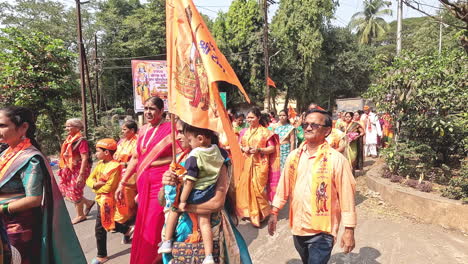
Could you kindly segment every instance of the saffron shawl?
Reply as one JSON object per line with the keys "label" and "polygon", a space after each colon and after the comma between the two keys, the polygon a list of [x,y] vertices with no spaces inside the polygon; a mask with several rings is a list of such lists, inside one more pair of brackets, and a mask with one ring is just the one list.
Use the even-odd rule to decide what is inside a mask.
{"label": "saffron shawl", "polygon": [[[311,191],[311,196],[312,212],[314,221],[310,225],[313,230],[320,230],[329,233],[331,232],[331,193],[333,172],[332,171],[332,162],[330,158],[330,153],[329,151],[331,148],[327,142],[321,144],[315,154],[314,163],[311,173],[312,181],[313,185]],[[305,147],[300,147],[296,154],[292,159],[290,164],[284,173],[288,173],[290,181],[290,192],[292,195],[295,187],[298,172],[297,170],[301,155],[304,151]],[[290,226],[292,227],[294,215],[291,208],[289,212]]]}

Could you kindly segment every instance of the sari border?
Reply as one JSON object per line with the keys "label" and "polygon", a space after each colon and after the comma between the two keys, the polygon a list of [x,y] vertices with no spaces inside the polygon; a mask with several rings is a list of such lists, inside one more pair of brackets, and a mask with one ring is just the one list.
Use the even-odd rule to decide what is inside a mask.
{"label": "sari border", "polygon": [[145,157],[142,161],[137,170],[137,177],[145,170],[149,167],[150,167],[151,163],[158,158],[159,158],[161,152],[167,145],[171,143],[171,134],[168,134],[159,142],[155,145]]}

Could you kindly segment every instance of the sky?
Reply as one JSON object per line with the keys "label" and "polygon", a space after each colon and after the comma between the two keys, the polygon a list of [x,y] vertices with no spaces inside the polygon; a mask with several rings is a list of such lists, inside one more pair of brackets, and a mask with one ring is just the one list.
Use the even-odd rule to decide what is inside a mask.
{"label": "sky", "polygon": [[[357,12],[361,11],[364,0],[339,0],[339,5],[335,14],[335,18],[331,21],[333,25],[342,27],[347,25],[351,19],[352,15]],[[219,11],[227,11],[232,0],[193,0],[200,12],[205,14],[214,19]],[[430,14],[435,14],[439,5],[439,0],[418,0],[418,2],[425,4],[419,7]],[[404,6],[403,9],[403,18],[423,16],[423,14],[408,7]],[[397,0],[388,0],[392,2],[391,8],[393,11],[393,16],[384,18],[389,22],[396,20]],[[269,19],[271,19],[278,8],[279,4],[275,4],[269,7]],[[75,1],[73,0],[56,0],[62,2],[69,6],[74,5]],[[0,2],[14,2],[14,0],[0,0]],[[139,0],[143,3],[147,1],[144,0]],[[276,0],[278,3],[280,0]]]}
{"label": "sky", "polygon": [[[363,0],[338,0],[340,4],[335,14],[335,18],[331,22],[336,26],[346,26],[354,13],[361,11],[363,4]],[[219,10],[226,12],[227,11],[232,0],[193,0],[200,12],[205,14],[212,18],[215,18]],[[439,0],[418,0],[417,1],[426,5],[420,7],[422,9],[430,14],[435,14],[437,8],[433,8],[439,6]],[[403,8],[403,18],[423,16],[422,14],[405,6]],[[392,4],[391,8],[393,11],[393,17],[384,17],[389,22],[396,20],[397,0],[390,0]],[[278,7],[278,3],[269,8],[269,17],[273,17]]]}

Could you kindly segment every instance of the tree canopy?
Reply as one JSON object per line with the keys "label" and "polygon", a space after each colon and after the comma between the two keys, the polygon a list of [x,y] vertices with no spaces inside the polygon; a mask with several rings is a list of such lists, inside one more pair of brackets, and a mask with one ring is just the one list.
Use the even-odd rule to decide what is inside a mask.
{"label": "tree canopy", "polygon": [[359,37],[359,42],[363,44],[370,44],[376,39],[384,35],[389,27],[387,23],[382,16],[388,15],[392,15],[391,9],[385,8],[391,5],[391,1],[377,0],[364,0],[364,10],[356,13],[352,16],[351,21],[349,24],[350,28],[355,29]]}
{"label": "tree canopy", "polygon": [[61,135],[61,127],[65,120],[67,112],[64,101],[77,96],[75,87],[77,87],[76,76],[73,71],[73,65],[74,55],[66,49],[62,40],[52,38],[41,33],[25,33],[15,28],[3,29],[0,38],[0,85],[2,92],[0,96],[0,105],[4,106],[11,105],[21,105],[29,108],[38,115],[39,125],[39,138],[48,139],[50,144],[58,149]]}

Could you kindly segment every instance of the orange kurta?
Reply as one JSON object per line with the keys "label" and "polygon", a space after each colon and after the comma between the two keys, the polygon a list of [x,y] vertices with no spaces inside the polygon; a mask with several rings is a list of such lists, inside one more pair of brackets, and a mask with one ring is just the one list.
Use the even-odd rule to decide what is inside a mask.
{"label": "orange kurta", "polygon": [[[309,155],[303,144],[303,153],[300,158],[297,170],[297,175],[295,187],[290,194],[290,179],[286,170],[290,165],[293,158],[300,149],[293,150],[288,157],[285,165],[285,169],[282,173],[272,205],[279,209],[283,208],[287,201],[290,200],[290,209],[293,216],[290,223],[293,235],[304,236],[313,235],[324,231],[310,228],[310,223],[314,221],[311,201],[311,197],[315,194],[313,179],[311,173],[314,162],[315,155]],[[331,235],[336,236],[338,232],[341,219],[345,227],[355,227],[357,220],[355,206],[355,182],[350,165],[346,158],[340,153],[333,149],[330,149],[330,158],[332,162],[331,206]]]}

